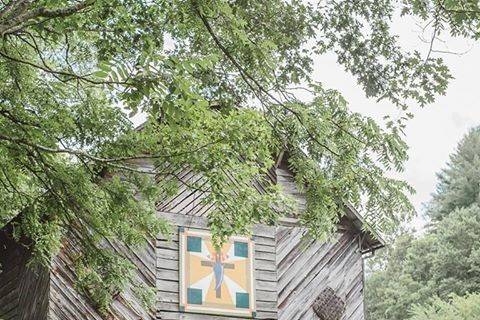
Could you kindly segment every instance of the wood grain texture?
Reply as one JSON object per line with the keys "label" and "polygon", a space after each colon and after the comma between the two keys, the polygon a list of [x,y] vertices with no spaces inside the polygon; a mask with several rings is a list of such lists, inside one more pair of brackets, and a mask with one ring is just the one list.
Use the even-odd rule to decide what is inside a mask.
{"label": "wood grain texture", "polygon": [[16,320],[45,319],[47,315],[48,304],[49,300],[49,272],[45,268],[32,266],[27,268],[27,263],[30,258],[30,253],[27,247],[21,245],[11,239],[9,230],[5,229],[0,232],[0,262],[2,270],[0,274],[0,319],[7,320]]}
{"label": "wood grain texture", "polygon": [[[0,317],[4,320],[23,319],[34,319],[73,320],[77,319],[96,320],[114,319],[127,320],[151,320],[155,319],[176,320],[224,320],[234,318],[228,317],[183,313],[179,312],[179,257],[178,226],[208,230],[207,215],[219,204],[205,204],[206,191],[190,190],[181,184],[177,195],[162,200],[157,207],[158,216],[167,220],[175,227],[170,239],[162,235],[150,240],[145,248],[132,248],[119,243],[105,240],[104,245],[126,257],[136,265],[134,283],[156,287],[157,300],[153,311],[145,308],[131,287],[116,296],[109,315],[101,317],[90,300],[75,287],[76,277],[73,266],[79,253],[76,235],[66,236],[63,251],[53,260],[51,272],[39,270],[33,272],[24,267],[29,255],[17,246],[11,246],[6,238],[0,238],[0,260],[4,262],[4,272],[0,274]],[[307,231],[299,226],[297,217],[306,207],[305,195],[295,186],[294,175],[282,161],[275,170],[270,170],[264,181],[254,183],[259,193],[264,191],[265,183],[278,183],[285,193],[296,199],[297,209],[275,226],[256,225],[252,231],[255,244],[254,272],[256,293],[257,319],[277,319],[284,320],[307,319],[318,319],[311,306],[318,295],[327,286],[331,287],[345,302],[346,309],[342,320],[364,320],[363,289],[363,261],[359,243],[359,232],[350,228],[349,222],[339,227],[339,232],[329,243],[320,243],[307,237]],[[189,184],[202,182],[202,177],[187,168],[177,169],[176,175]],[[144,170],[154,170],[153,166],[147,163],[140,163]]]}
{"label": "wood grain texture", "polygon": [[284,193],[294,199],[296,206],[295,211],[291,216],[296,216],[300,213],[304,211],[306,207],[306,199],[305,194],[298,189],[295,181],[294,180],[294,176],[292,172],[288,169],[284,163],[281,164],[276,170],[277,184],[281,186]]}
{"label": "wood grain texture", "polygon": [[[136,266],[133,276],[133,280],[127,288],[116,296],[107,315],[101,315],[88,297],[77,289],[75,285],[77,278],[74,271],[75,260],[80,254],[78,242],[80,236],[76,234],[69,234],[64,240],[64,247],[52,263],[51,274],[51,283],[49,313],[48,319],[57,320],[101,320],[105,319],[112,320],[150,320],[155,319],[155,307],[149,308],[144,305],[140,298],[135,292],[134,286],[155,287],[155,265],[156,261],[154,239],[148,239],[145,247],[130,247],[118,241],[104,239],[102,244],[106,249],[111,250],[126,258]],[[139,167],[146,171],[153,171],[154,167],[148,162],[138,162]]]}
{"label": "wood grain texture", "polygon": [[311,306],[319,294],[328,286],[334,289],[335,293],[345,302],[346,310],[342,319],[349,320],[364,320],[363,293],[363,260],[359,248],[358,240],[352,234],[346,233],[337,235],[336,240],[329,243],[320,243],[304,237],[307,232],[300,227],[279,227],[278,234],[277,255],[278,293],[278,319],[284,320],[303,319],[317,319]]}
{"label": "wood grain texture", "polygon": [[80,253],[73,234],[65,239],[64,247],[52,263],[49,314],[49,319],[56,320],[74,320],[72,319],[99,320],[105,319],[132,320],[142,319],[149,320],[155,318],[155,311],[147,308],[135,292],[132,285],[155,286],[155,250],[153,242],[149,241],[147,246],[143,248],[133,248],[120,243],[106,240],[104,242],[104,246],[109,249],[117,252],[130,260],[137,267],[133,276],[133,283],[124,291],[115,297],[113,302],[107,315],[101,315],[97,310],[91,300],[89,299],[75,287],[76,277],[74,270],[75,259]]}
{"label": "wood grain texture", "polygon": [[[276,264],[278,279],[277,287],[278,299],[278,319],[283,320],[306,319],[318,319],[312,308],[312,304],[320,293],[328,286],[334,289],[335,293],[342,298],[346,306],[345,314],[342,319],[347,320],[364,320],[363,292],[364,286],[363,279],[363,260],[358,239],[358,232],[339,225],[339,231],[331,242],[321,243],[308,237],[307,230],[298,226],[295,213],[280,222],[283,224],[276,229]],[[296,186],[293,173],[288,169],[286,163],[281,162],[276,171],[278,184],[282,186],[283,192],[291,196],[296,200],[298,213],[305,210],[306,201],[303,193]]]}
{"label": "wood grain texture", "polygon": [[[207,181],[203,178],[201,174],[195,172],[188,167],[173,169],[167,166],[163,170],[167,172],[173,170],[173,174],[160,174],[156,177],[158,181],[162,180],[175,181],[178,186],[178,192],[173,196],[165,198],[158,202],[157,206],[157,210],[161,212],[167,212],[193,216],[205,216],[214,210],[223,208],[221,203],[210,203],[205,200],[209,193],[209,186]],[[266,176],[256,179],[252,184],[259,193],[265,193],[266,187],[270,184],[276,183],[276,174],[274,169],[267,171]],[[226,172],[223,173],[228,177],[229,185],[238,186],[238,182],[230,175]],[[143,163],[142,168],[149,170],[148,166]],[[190,188],[190,186],[195,185],[197,189]],[[161,173],[162,168],[157,168]]]}

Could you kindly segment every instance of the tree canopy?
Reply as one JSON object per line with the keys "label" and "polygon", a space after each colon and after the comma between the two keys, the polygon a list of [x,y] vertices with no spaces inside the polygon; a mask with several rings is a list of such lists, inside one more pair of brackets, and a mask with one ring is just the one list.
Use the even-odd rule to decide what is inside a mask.
{"label": "tree canopy", "polygon": [[480,294],[473,294],[462,297],[453,295],[447,302],[437,298],[430,304],[426,306],[415,306],[411,320],[427,320],[431,319],[446,320],[473,320],[478,318],[478,314],[480,314]]}
{"label": "tree canopy", "polygon": [[427,320],[431,319],[446,320],[455,320],[459,319],[466,320],[472,320],[477,319],[480,312],[480,294],[472,294],[462,297],[453,295],[447,302],[440,299],[434,299],[428,306],[421,306],[417,305],[413,310],[413,315],[411,320]]}
{"label": "tree canopy", "polygon": [[[480,243],[480,208],[478,182],[479,167],[475,165],[479,161],[480,127],[472,130],[459,144],[457,150],[451,157],[447,166],[439,175],[438,187],[427,212],[432,222],[425,234],[417,238],[409,234],[399,237],[391,249],[380,256],[367,282],[367,309],[371,319],[408,319],[413,311],[414,319],[425,319],[426,314],[434,318],[435,310],[440,310],[438,319],[443,319],[440,315],[444,314],[446,320],[456,307],[447,304],[452,294],[461,296],[480,292],[480,253],[478,244]],[[433,306],[426,307],[433,300]],[[413,310],[414,305],[421,305]]]}
{"label": "tree canopy", "polygon": [[438,180],[437,189],[433,196],[434,200],[430,203],[427,214],[431,218],[433,223],[441,220],[450,213],[456,209],[469,207],[475,204],[480,204],[480,128],[476,128],[460,142],[455,153],[450,156],[450,160],[447,167],[438,174]]}
{"label": "tree canopy", "polygon": [[[407,196],[411,186],[386,175],[389,170],[402,170],[408,152],[401,134],[410,104],[427,105],[439,94],[444,94],[451,75],[440,58],[402,50],[390,29],[391,21],[396,14],[414,15],[435,23],[434,36],[447,29],[454,35],[478,37],[478,4],[473,1],[330,1],[316,4],[302,1],[152,0],[8,0],[0,2],[0,213],[0,227],[11,222],[16,239],[29,239],[34,261],[47,265],[61,246],[61,238],[70,231],[81,234],[84,255],[77,264],[90,272],[89,288],[106,308],[109,295],[122,287],[128,266],[106,267],[119,258],[98,245],[103,237],[115,238],[130,244],[141,244],[145,236],[168,231],[168,226],[155,217],[155,201],[174,192],[182,180],[161,180],[162,176],[174,176],[178,167],[189,166],[204,176],[209,193],[205,201],[222,204],[227,210],[212,213],[209,218],[216,239],[220,240],[233,233],[247,233],[253,223],[273,223],[285,210],[293,210],[274,185],[264,194],[257,193],[251,182],[269,170],[280,150],[287,150],[299,184],[307,193],[308,205],[301,218],[313,237],[326,238],[334,228],[342,204],[347,202],[363,208],[372,224],[388,232],[413,211]],[[367,96],[380,100],[387,99],[404,111],[399,119],[387,119],[386,127],[348,110],[347,103],[340,93],[312,80],[312,55],[334,52],[342,66],[355,77]],[[131,163],[140,159],[151,159],[159,167],[160,183]],[[148,119],[142,130],[135,130],[129,116],[144,113]],[[309,90],[312,99],[300,100],[294,95],[299,90]],[[232,175],[240,187],[228,183]]]}

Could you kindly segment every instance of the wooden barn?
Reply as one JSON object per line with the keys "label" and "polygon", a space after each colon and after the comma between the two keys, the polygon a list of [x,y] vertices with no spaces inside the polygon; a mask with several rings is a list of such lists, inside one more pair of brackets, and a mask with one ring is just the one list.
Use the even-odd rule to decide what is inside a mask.
{"label": "wooden barn", "polygon": [[[75,276],[72,267],[77,250],[74,235],[65,240],[63,249],[53,262],[50,270],[28,268],[26,264],[30,254],[27,249],[11,240],[9,226],[0,233],[0,261],[3,270],[0,274],[0,320],[25,319],[69,319],[123,319],[127,320],[150,319],[218,320],[231,319],[272,319],[291,320],[295,319],[354,320],[364,319],[364,257],[384,245],[379,236],[363,231],[363,218],[352,208],[347,206],[338,226],[338,231],[332,242],[322,243],[305,237],[306,231],[293,216],[285,218],[275,226],[258,225],[254,227],[252,237],[234,237],[219,251],[212,250],[206,216],[213,208],[202,203],[202,192],[181,188],[177,195],[158,204],[158,215],[170,221],[174,225],[175,235],[169,240],[161,236],[156,239],[150,239],[146,248],[140,250],[127,247],[121,244],[105,241],[106,245],[123,253],[138,267],[134,279],[136,283],[155,287],[156,303],[154,307],[146,308],[131,287],[116,296],[108,314],[103,316],[93,307],[92,303],[75,288]],[[281,185],[284,191],[295,198],[300,208],[305,204],[304,196],[295,186],[293,173],[288,169],[288,159],[280,159],[269,174],[270,181]],[[185,170],[180,174],[185,181],[194,181],[198,176],[189,170]],[[154,170],[148,163],[142,163],[143,167]]]}

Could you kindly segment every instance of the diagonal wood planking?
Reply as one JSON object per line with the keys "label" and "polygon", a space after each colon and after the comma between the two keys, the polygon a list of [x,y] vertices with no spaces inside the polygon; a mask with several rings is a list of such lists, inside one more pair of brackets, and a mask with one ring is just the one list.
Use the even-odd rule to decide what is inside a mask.
{"label": "diagonal wood planking", "polygon": [[30,258],[30,253],[26,247],[17,244],[13,239],[11,235],[11,231],[8,227],[0,231],[0,265],[1,269],[0,274],[0,319],[9,320],[46,319],[49,300],[49,282],[50,276],[48,270],[40,267],[27,267],[27,263]]}
{"label": "diagonal wood planking", "polygon": [[[306,206],[305,195],[297,189],[292,173],[283,162],[279,167],[269,172],[266,180],[258,181],[254,184],[258,192],[264,192],[265,183],[277,183],[282,186],[285,193],[295,198],[298,208],[277,227],[256,226],[253,231],[255,243],[255,270],[258,319],[318,319],[311,306],[318,295],[326,286],[330,286],[346,302],[346,310],[343,320],[364,320],[363,291],[363,260],[359,248],[358,236],[352,232],[338,233],[330,243],[320,243],[306,237],[306,230],[298,226],[297,216]],[[105,239],[105,246],[125,256],[137,266],[135,282],[157,286],[157,303],[154,310],[145,309],[130,288],[116,297],[109,316],[103,317],[97,312],[88,299],[75,288],[74,260],[78,252],[74,236],[65,239],[65,247],[53,261],[51,273],[29,273],[23,270],[24,262],[21,257],[0,275],[0,314],[6,319],[45,319],[48,311],[48,319],[60,320],[73,319],[110,319],[135,320],[144,319],[225,320],[231,317],[181,313],[178,307],[178,235],[175,231],[171,240],[159,235],[155,242],[149,241],[146,248],[132,248]],[[167,219],[175,226],[190,226],[207,230],[207,214],[217,207],[222,210],[221,204],[208,204],[203,201],[207,194],[198,190],[191,190],[185,185],[204,181],[201,176],[186,168],[180,168],[176,173],[186,184],[181,184],[177,194],[160,202],[157,207],[159,216]],[[23,281],[13,281],[14,277],[8,274],[24,274]],[[144,169],[155,170],[151,164],[144,164]],[[32,314],[32,300],[38,312]],[[29,295],[19,298],[20,293],[29,291]],[[207,184],[200,183],[202,189]]]}
{"label": "diagonal wood planking", "polygon": [[343,320],[359,320],[364,319],[363,308],[363,261],[356,238],[347,233],[337,235],[337,241],[323,244],[303,237],[305,231],[298,227],[279,227],[279,234],[287,234],[277,240],[278,304],[278,319],[284,320],[303,319],[317,319],[311,307],[314,301],[326,286],[330,286],[346,303],[346,310]]}
{"label": "diagonal wood planking", "polygon": [[[278,226],[276,234],[276,261],[278,280],[277,286],[278,300],[278,320],[318,319],[311,306],[319,294],[328,286],[334,289],[337,295],[345,301],[346,309],[342,320],[364,320],[363,291],[363,260],[357,234],[352,232],[337,233],[330,242],[322,243],[309,238],[305,229],[294,223]],[[276,170],[278,184],[282,186],[284,192],[294,198],[297,204],[297,212],[292,214],[291,218],[296,218],[297,214],[305,210],[306,205],[305,196],[296,186],[293,173],[288,168],[286,163],[282,162]]]}
{"label": "diagonal wood planking", "polygon": [[[149,310],[135,293],[131,284],[122,292],[114,297],[114,300],[107,315],[101,315],[97,310],[89,299],[75,287],[76,277],[74,270],[75,260],[79,253],[76,235],[71,234],[69,237],[65,238],[64,246],[62,250],[57,256],[52,263],[52,270],[50,276],[50,287],[49,320],[71,320],[75,319],[98,320],[107,319],[130,320],[136,319],[151,320],[155,318],[155,314],[154,310]],[[105,239],[103,245],[108,249],[115,251],[129,259],[137,267],[133,275],[133,280],[136,285],[150,286],[155,287],[155,250],[153,242],[148,241],[146,247],[142,248],[129,247],[123,244]]]}

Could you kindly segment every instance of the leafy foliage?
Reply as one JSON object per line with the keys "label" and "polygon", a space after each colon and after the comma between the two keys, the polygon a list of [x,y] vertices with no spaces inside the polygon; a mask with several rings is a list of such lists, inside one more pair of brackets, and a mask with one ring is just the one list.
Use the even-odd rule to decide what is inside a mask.
{"label": "leafy foliage", "polygon": [[430,304],[426,306],[416,306],[413,310],[413,316],[409,319],[414,320],[427,320],[431,319],[446,320],[472,320],[477,319],[480,312],[480,294],[471,294],[463,297],[455,296],[451,297],[450,301],[446,302],[437,298]]}
{"label": "leafy foliage", "polygon": [[393,247],[375,262],[373,274],[368,278],[366,294],[370,319],[408,319],[411,308],[417,304],[426,306],[432,298],[438,298],[431,307],[419,307],[415,309],[416,319],[425,319],[421,317],[428,315],[433,319],[434,310],[439,310],[439,320],[445,312],[445,317],[456,315],[455,307],[438,300],[447,301],[453,293],[462,296],[468,293],[480,292],[480,253],[478,245],[480,241],[480,209],[478,199],[478,192],[470,192],[478,180],[474,179],[479,169],[474,164],[479,160],[476,151],[480,145],[480,132],[478,128],[472,130],[460,143],[456,153],[451,156],[451,162],[441,173],[437,192],[430,205],[430,213],[434,222],[428,231],[418,239],[408,234],[399,237]]}
{"label": "leafy foliage", "polygon": [[[134,245],[159,232],[168,232],[167,224],[155,218],[155,202],[177,190],[182,179],[166,180],[179,169],[188,165],[203,176],[203,185],[208,191],[206,202],[219,204],[224,210],[209,215],[211,227],[218,242],[233,233],[247,233],[253,222],[272,223],[286,210],[293,210],[278,188],[272,187],[261,195],[252,186],[272,165],[280,149],[288,152],[300,186],[305,188],[309,202],[302,219],[315,237],[326,238],[334,227],[341,205],[346,202],[365,206],[372,224],[388,232],[413,211],[406,194],[412,190],[406,183],[387,177],[386,170],[403,170],[407,147],[400,137],[404,122],[410,115],[406,113],[399,119],[389,119],[385,129],[368,118],[350,113],[342,95],[311,81],[312,54],[334,51],[338,56],[338,62],[354,75],[369,97],[388,99],[404,110],[409,103],[425,104],[431,102],[436,94],[444,94],[451,76],[441,60],[432,56],[422,60],[418,52],[406,53],[398,46],[388,27],[397,5],[390,1],[329,2],[319,7],[301,1],[151,0],[12,0],[0,2],[0,141],[0,227],[10,222],[15,224],[15,237],[19,240],[29,237],[35,261],[46,265],[62,246],[61,240],[66,234],[81,233],[83,254],[77,264],[82,284],[105,310],[109,301],[108,295],[124,286],[128,279],[127,265],[116,271],[105,266],[114,258],[101,245],[101,238],[112,238]],[[151,159],[158,168],[158,185],[151,173],[138,168],[133,162]],[[145,114],[148,120],[141,130],[135,130],[128,115]],[[311,101],[296,99],[294,88],[302,85],[313,93]],[[430,13],[409,2],[411,13],[427,17]],[[203,187],[195,184],[187,187],[194,189]],[[233,178],[239,185],[228,183]]]}
{"label": "leafy foliage", "polygon": [[438,175],[439,180],[436,192],[434,195],[434,200],[429,207],[428,214],[434,222],[438,221],[442,219],[451,212],[458,208],[467,207],[480,202],[480,128],[476,128],[460,142],[455,153],[451,157],[447,168],[441,171]]}
{"label": "leafy foliage", "polygon": [[75,268],[78,279],[77,286],[91,297],[100,311],[105,313],[112,300],[113,296],[117,295],[126,286],[129,279],[129,274],[134,266],[130,261],[123,259],[113,252],[104,250],[102,255],[91,254],[95,251],[88,251],[79,262]]}
{"label": "leafy foliage", "polygon": [[424,1],[415,0],[411,1],[404,1],[405,5],[403,9],[403,14],[414,14],[426,19],[432,19],[429,21],[433,24],[435,31],[435,35],[439,35],[442,31],[449,30],[454,35],[460,35],[478,40],[480,37],[480,4],[474,0],[457,0],[441,1],[437,0],[431,1]]}
{"label": "leafy foliage", "polygon": [[480,210],[477,205],[467,209],[459,209],[451,213],[437,225],[436,229],[417,239],[407,235],[401,237],[396,241],[394,249],[385,256],[383,262],[384,266],[369,276],[367,283],[366,295],[367,307],[370,319],[408,319],[410,309],[416,304],[425,304],[434,297],[446,300],[453,293],[460,295],[464,295],[469,292],[480,292],[480,258],[478,247],[480,240],[478,233],[480,225]]}

